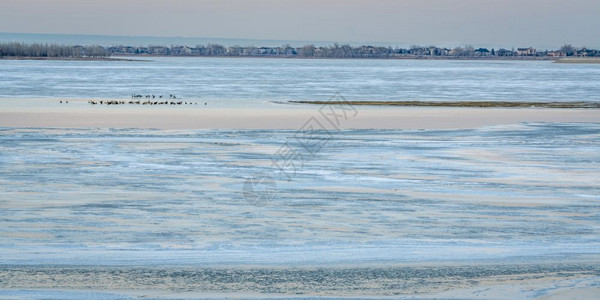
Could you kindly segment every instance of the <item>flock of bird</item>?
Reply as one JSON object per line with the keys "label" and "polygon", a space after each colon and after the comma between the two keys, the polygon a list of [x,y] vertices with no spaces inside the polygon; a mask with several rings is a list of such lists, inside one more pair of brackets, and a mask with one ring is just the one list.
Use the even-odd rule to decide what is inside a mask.
{"label": "flock of bird", "polygon": [[[144,96],[139,94],[132,94],[132,100],[128,101],[122,100],[89,100],[88,103],[94,105],[121,105],[125,104],[146,105],[198,105],[198,102],[191,102],[179,100],[177,101],[174,100],[178,98],[174,95],[169,93],[169,98],[163,100],[163,95],[157,95],[149,94]],[[64,103],[68,104],[70,102],[67,100],[59,100],[60,104]],[[144,98],[148,100],[143,101],[138,98]],[[157,97],[162,100],[155,100]],[[203,105],[207,105],[206,101]]]}
{"label": "flock of bird", "polygon": [[[119,100],[89,100],[88,103],[95,105],[99,104],[102,105],[119,105],[126,104],[149,105],[198,105],[198,102],[176,101],[154,101],[148,100],[144,101],[138,100],[134,101],[134,100],[129,101]],[[208,105],[205,102],[204,105]]]}
{"label": "flock of bird", "polygon": [[[152,94],[148,94],[144,96],[143,96],[140,94],[132,94],[132,98],[144,98],[142,97],[149,98],[156,98],[156,95]],[[177,99],[176,95],[170,94],[169,95],[169,99]],[[160,95],[157,97],[162,98],[163,98],[163,95]]]}

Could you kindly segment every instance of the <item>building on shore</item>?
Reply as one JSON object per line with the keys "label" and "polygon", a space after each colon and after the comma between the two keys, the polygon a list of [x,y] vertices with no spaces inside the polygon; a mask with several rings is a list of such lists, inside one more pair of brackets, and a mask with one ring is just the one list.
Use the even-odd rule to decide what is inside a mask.
{"label": "building on shore", "polygon": [[528,48],[517,48],[517,55],[520,56],[535,56],[537,51],[534,48],[530,47]]}

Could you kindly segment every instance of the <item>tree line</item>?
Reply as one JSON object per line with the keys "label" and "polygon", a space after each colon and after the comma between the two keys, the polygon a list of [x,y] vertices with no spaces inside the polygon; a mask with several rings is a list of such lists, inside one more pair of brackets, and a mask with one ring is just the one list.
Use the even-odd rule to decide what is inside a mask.
{"label": "tree line", "polygon": [[499,49],[476,48],[470,45],[451,48],[415,45],[408,48],[397,48],[365,45],[359,46],[342,45],[335,43],[329,46],[316,46],[311,44],[300,47],[294,47],[287,45],[275,47],[231,46],[227,47],[219,44],[198,45],[194,47],[182,46],[123,46],[102,47],[97,45],[85,46],[76,46],[53,44],[41,44],[37,43],[29,44],[12,42],[8,43],[0,43],[0,57],[41,57],[90,58],[107,58],[112,55],[187,56],[225,56],[274,57],[325,58],[401,58],[438,57],[459,58],[482,57],[520,57],[547,58],[576,56],[583,57],[600,57],[600,50],[564,45],[559,50],[537,50],[533,48]]}
{"label": "tree line", "polygon": [[300,47],[293,47],[286,45],[275,47],[233,46],[226,47],[218,44],[198,45],[194,47],[182,46],[160,46],[152,45],[145,47],[119,46],[108,47],[108,49],[112,54],[121,55],[153,55],[176,56],[228,56],[289,57],[312,58],[376,58],[445,57],[465,58],[472,57],[533,57],[541,58],[575,56],[600,57],[600,50],[590,49],[583,47],[575,47],[571,45],[565,45],[556,50],[537,50],[531,47],[525,48],[509,49],[501,48],[497,49],[477,48],[470,45],[449,48],[432,46],[423,46],[415,45],[408,48],[398,48],[364,45],[360,46],[342,45],[335,43],[329,46],[316,46],[311,44]]}
{"label": "tree line", "polygon": [[36,43],[30,44],[15,42],[9,42],[7,43],[0,43],[0,57],[26,57],[43,58],[47,57],[54,58],[107,58],[111,56],[111,52],[106,48],[97,45],[85,46],[77,46],[54,44],[46,44]]}

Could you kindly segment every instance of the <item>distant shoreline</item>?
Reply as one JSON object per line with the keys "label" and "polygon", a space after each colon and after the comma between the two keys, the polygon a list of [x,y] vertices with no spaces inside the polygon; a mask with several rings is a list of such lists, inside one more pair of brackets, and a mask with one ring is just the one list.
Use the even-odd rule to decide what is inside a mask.
{"label": "distant shoreline", "polygon": [[311,59],[322,60],[442,60],[465,61],[550,61],[555,63],[570,64],[600,64],[600,58],[559,58],[516,56],[518,57],[460,57],[410,56],[392,57],[388,58],[364,57],[349,58],[323,57],[309,57],[287,56],[184,56],[164,55],[142,54],[135,55],[117,54],[107,58],[77,57],[40,57],[18,56],[8,56],[0,57],[0,60],[38,60],[73,61],[119,61],[146,62],[151,61],[151,58],[158,57],[189,58],[264,58],[313,60]]}
{"label": "distant shoreline", "polygon": [[[144,61],[151,61],[152,58],[161,58],[165,57],[170,58],[230,58],[234,59],[238,58],[273,59],[288,59],[311,60],[446,60],[469,61],[552,61],[557,62],[561,59],[534,57],[440,57],[420,56],[408,57],[410,56],[383,58],[369,57],[344,58],[328,57],[309,57],[287,56],[184,56],[164,55],[142,54],[135,55],[117,54],[107,58],[75,57],[44,57],[14,56],[8,56],[0,57],[0,60],[41,60],[64,61],[131,61],[135,62]],[[560,63],[589,63],[576,60],[570,60]],[[600,58],[597,62],[600,63]],[[595,61],[593,58],[591,61]]]}
{"label": "distant shoreline", "polygon": [[[171,46],[150,45],[146,46],[131,46],[117,45],[109,47],[104,47],[97,45],[70,45],[34,43],[30,44],[15,42],[0,42],[0,56],[11,57],[18,59],[33,57],[43,59],[51,57],[82,59],[108,59],[112,56],[129,57],[149,57],[158,56],[181,57],[264,57],[318,59],[413,59],[455,60],[517,60],[552,61],[586,63],[596,63],[595,58],[600,58],[600,50],[583,48],[576,48],[570,45],[564,45],[558,50],[539,50],[531,47],[508,50],[503,48],[496,49],[476,48],[472,46],[458,47],[452,49],[433,46],[413,46],[406,48],[373,46],[369,45],[355,46],[334,44],[330,46],[317,46],[310,44],[300,47],[292,47],[288,44],[277,47],[234,46],[227,47],[218,44],[198,45],[194,47],[189,47],[185,45]],[[563,57],[569,60],[562,61]]]}
{"label": "distant shoreline", "polygon": [[119,54],[106,58],[76,57],[30,57],[26,56],[12,57],[5,56],[0,58],[0,60],[41,60],[64,61],[116,61],[139,62],[147,62],[152,61],[151,58],[160,57],[185,58],[257,58],[257,59],[264,58],[284,59],[319,60],[434,60],[473,61],[549,61],[554,63],[569,64],[600,64],[600,58],[559,58],[537,57],[444,57],[418,56],[411,57],[407,56],[400,57],[382,58],[369,57],[351,58],[319,57],[276,56],[188,56],[156,55],[149,54],[133,55]]}
{"label": "distant shoreline", "polygon": [[554,61],[555,63],[578,64],[600,64],[600,58],[588,58],[580,57],[582,58],[577,57],[579,58],[561,58]]}
{"label": "distant shoreline", "polygon": [[21,56],[13,57],[5,56],[0,58],[0,60],[45,60],[68,61],[148,61],[150,60],[138,59],[114,58],[111,57],[107,58],[102,58],[80,57],[37,57]]}
{"label": "distant shoreline", "polygon": [[[348,101],[341,104],[356,106],[394,106],[417,107],[451,107],[474,108],[549,108],[572,109],[600,109],[600,102],[578,101],[580,102],[527,102],[505,101],[449,101],[445,102],[439,101]],[[310,104],[315,104],[319,105],[328,104],[334,104],[336,101],[318,101],[305,100],[301,101],[289,101],[289,103]]]}
{"label": "distant shoreline", "polygon": [[[576,59],[570,59],[567,61],[560,61],[561,59],[542,57],[452,57],[413,56],[391,57],[387,58],[383,57],[357,57],[353,58],[345,57],[310,57],[288,56],[192,56],[159,55],[149,54],[135,54],[131,55],[123,54],[115,54],[108,58],[76,57],[41,57],[19,56],[0,56],[0,60],[46,60],[69,61],[151,61],[151,58],[159,57],[180,58],[256,58],[290,59],[311,60],[449,60],[472,61],[551,61],[565,63],[581,63]],[[595,62],[596,59],[588,59]],[[600,59],[597,60],[600,64]]]}
{"label": "distant shoreline", "polygon": [[159,57],[186,58],[259,58],[288,59],[311,60],[451,60],[474,61],[555,61],[560,60],[559,58],[518,56],[512,57],[462,57],[440,56],[407,56],[385,57],[312,57],[290,56],[220,56],[179,55],[146,54],[114,54],[110,57],[148,58]]}

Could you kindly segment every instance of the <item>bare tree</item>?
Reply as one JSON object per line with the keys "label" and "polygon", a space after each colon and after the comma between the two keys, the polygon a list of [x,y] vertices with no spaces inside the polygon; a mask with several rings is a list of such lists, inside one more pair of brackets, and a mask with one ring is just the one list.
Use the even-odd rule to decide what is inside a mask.
{"label": "bare tree", "polygon": [[314,57],[315,55],[315,51],[316,49],[314,45],[310,44],[311,45],[306,45],[302,47],[301,48],[299,52],[301,56],[306,57]]}
{"label": "bare tree", "polygon": [[576,50],[577,49],[570,44],[565,44],[560,48],[560,52],[561,52],[567,56],[572,56],[575,54]]}

